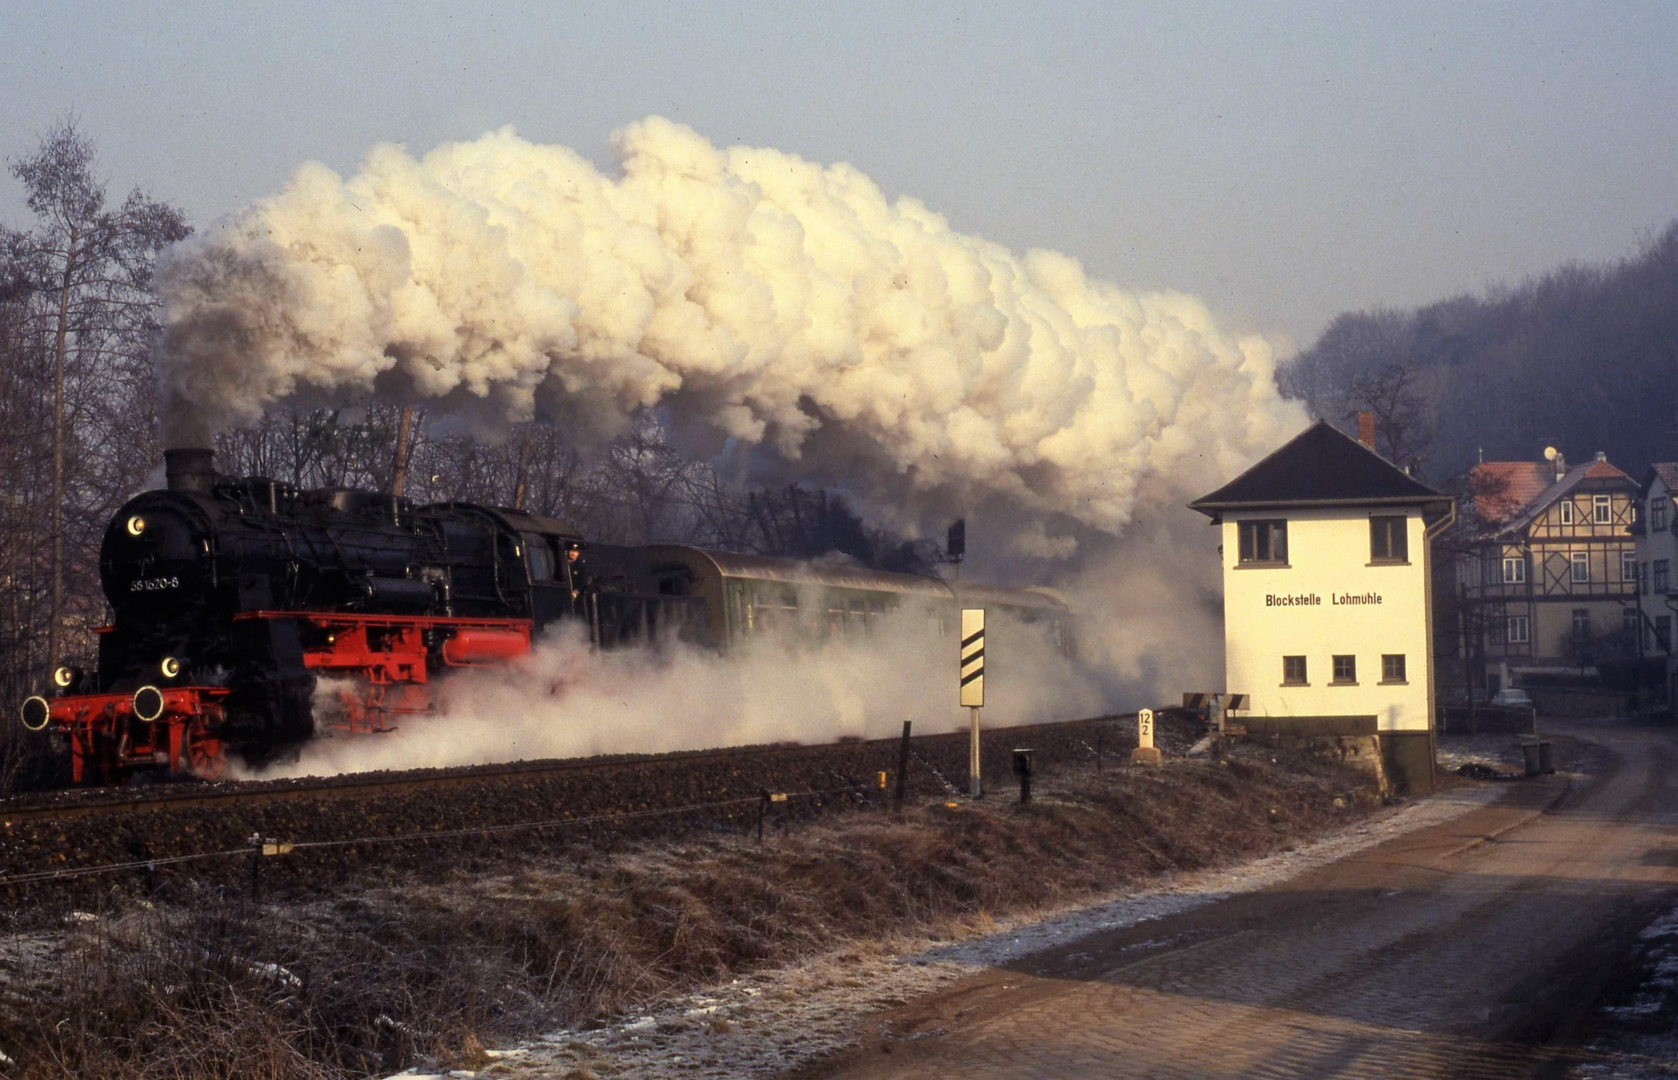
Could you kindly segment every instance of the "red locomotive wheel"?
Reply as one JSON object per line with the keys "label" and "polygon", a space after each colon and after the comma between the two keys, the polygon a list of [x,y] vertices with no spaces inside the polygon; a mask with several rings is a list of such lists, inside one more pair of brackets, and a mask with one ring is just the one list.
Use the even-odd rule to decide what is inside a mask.
{"label": "red locomotive wheel", "polygon": [[187,751],[187,771],[196,778],[208,781],[215,781],[221,779],[225,773],[227,764],[225,749],[219,739],[207,737],[189,740]]}

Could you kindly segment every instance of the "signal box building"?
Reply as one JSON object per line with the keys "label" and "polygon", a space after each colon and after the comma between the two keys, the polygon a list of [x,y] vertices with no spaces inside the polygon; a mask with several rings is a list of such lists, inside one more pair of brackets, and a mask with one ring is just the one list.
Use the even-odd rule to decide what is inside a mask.
{"label": "signal box building", "polygon": [[[1190,504],[1221,528],[1227,690],[1250,695],[1248,731],[1304,736],[1375,736],[1390,785],[1422,793],[1433,786],[1435,725],[1430,584],[1430,540],[1454,519],[1454,502],[1391,464],[1367,445],[1320,421],[1223,487]],[[1372,444],[1370,424],[1359,424]]]}

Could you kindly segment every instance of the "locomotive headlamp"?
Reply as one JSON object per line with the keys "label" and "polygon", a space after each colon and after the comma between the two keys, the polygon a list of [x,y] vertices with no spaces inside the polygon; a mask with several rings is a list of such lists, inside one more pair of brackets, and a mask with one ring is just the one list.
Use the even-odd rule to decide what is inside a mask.
{"label": "locomotive headlamp", "polygon": [[44,698],[38,695],[27,698],[22,704],[20,712],[22,721],[26,729],[33,731],[39,731],[45,728],[50,718],[50,703]]}
{"label": "locomotive headlamp", "polygon": [[67,689],[72,685],[76,678],[77,673],[75,669],[68,665],[61,665],[54,670],[52,678],[54,685],[61,689]]}
{"label": "locomotive headlamp", "polygon": [[165,679],[174,679],[180,675],[182,668],[180,660],[174,657],[164,657],[159,666],[160,672]]}
{"label": "locomotive headlamp", "polygon": [[132,703],[134,715],[140,720],[148,723],[156,721],[163,715],[165,707],[165,699],[161,690],[154,686],[146,685],[137,690],[133,696]]}
{"label": "locomotive headlamp", "polygon": [[144,532],[146,525],[145,519],[141,516],[135,515],[128,518],[126,524],[126,530],[132,536],[139,536]]}

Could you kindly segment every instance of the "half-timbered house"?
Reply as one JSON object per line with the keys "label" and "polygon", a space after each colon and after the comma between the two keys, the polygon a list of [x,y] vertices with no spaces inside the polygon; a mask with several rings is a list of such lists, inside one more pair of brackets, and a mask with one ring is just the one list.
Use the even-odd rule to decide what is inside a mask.
{"label": "half-timbered house", "polygon": [[1463,601],[1474,611],[1475,653],[1484,658],[1482,677],[1486,693],[1494,693],[1524,671],[1584,669],[1604,660],[1636,655],[1640,616],[1637,603],[1638,561],[1633,530],[1639,485],[1599,453],[1592,460],[1570,468],[1562,454],[1550,449],[1544,462],[1482,462],[1470,475],[1474,516],[1478,524],[1468,555],[1456,568]]}

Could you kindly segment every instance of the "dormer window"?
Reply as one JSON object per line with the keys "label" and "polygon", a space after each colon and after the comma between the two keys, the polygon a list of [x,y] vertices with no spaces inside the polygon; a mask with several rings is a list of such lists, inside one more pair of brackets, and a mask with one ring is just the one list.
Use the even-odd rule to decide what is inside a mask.
{"label": "dormer window", "polygon": [[1287,524],[1285,519],[1268,520],[1244,521],[1238,523],[1240,565],[1262,565],[1287,566]]}

